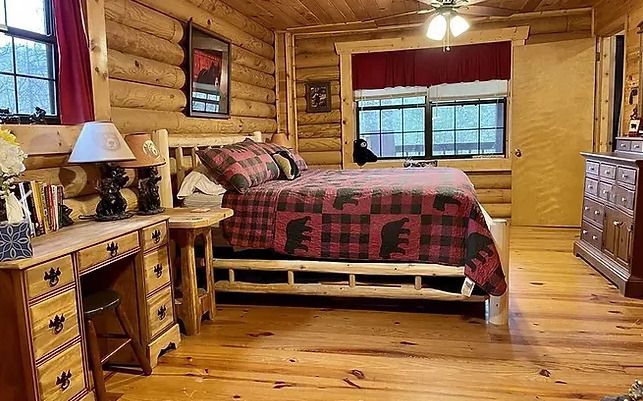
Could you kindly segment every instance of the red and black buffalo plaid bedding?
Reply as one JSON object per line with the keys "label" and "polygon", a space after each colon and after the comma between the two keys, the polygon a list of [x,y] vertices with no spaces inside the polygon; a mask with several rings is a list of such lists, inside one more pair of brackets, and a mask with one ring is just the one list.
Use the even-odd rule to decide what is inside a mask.
{"label": "red and black buffalo plaid bedding", "polygon": [[222,226],[225,237],[235,247],[269,249],[282,254],[316,259],[421,262],[465,267],[465,274],[490,295],[500,295],[507,291],[498,253],[470,180],[462,171],[448,168],[424,168],[420,169],[312,170],[304,171],[301,177],[293,181],[270,181],[249,189],[243,195],[229,190],[223,198],[223,206],[235,210],[234,216],[224,221]]}

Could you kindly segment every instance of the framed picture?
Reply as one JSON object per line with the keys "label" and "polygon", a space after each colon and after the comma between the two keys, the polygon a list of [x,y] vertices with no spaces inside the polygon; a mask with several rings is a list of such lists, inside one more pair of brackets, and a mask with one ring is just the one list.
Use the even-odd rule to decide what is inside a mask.
{"label": "framed picture", "polygon": [[635,118],[637,119],[631,119],[629,125],[628,133],[632,136],[636,136],[638,134],[641,127],[641,119]]}
{"label": "framed picture", "polygon": [[231,47],[230,42],[198,28],[190,21],[188,27],[189,57],[188,110],[188,115],[195,117],[218,118],[230,118],[230,61]]}
{"label": "framed picture", "polygon": [[305,84],[306,90],[306,113],[325,113],[331,111],[331,96],[330,81],[323,82],[310,82]]}

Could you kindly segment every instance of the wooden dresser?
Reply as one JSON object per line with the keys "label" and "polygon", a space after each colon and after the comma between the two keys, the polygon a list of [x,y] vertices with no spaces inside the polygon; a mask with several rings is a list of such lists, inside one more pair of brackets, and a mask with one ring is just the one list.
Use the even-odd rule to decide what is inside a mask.
{"label": "wooden dresser", "polygon": [[[581,238],[575,243],[574,252],[585,260],[597,270],[618,286],[624,295],[630,297],[643,298],[643,154],[631,151],[619,151],[602,154],[582,153],[586,160],[584,202],[582,218]],[[633,143],[636,150],[640,141],[617,139],[617,146],[632,149]]]}
{"label": "wooden dresser", "polygon": [[[4,360],[0,365],[0,401],[89,401],[95,399],[91,390],[82,311],[82,294],[110,287],[121,294],[123,307],[148,354],[153,367],[157,364],[158,355],[162,350],[178,346],[180,341],[179,329],[175,319],[172,281],[168,255],[168,237],[167,216],[159,215],[106,223],[85,222],[33,240],[34,256],[29,259],[0,263],[0,354]],[[110,315],[96,325],[99,330],[115,333],[116,321]],[[132,359],[127,347],[114,357],[125,364]],[[101,346],[104,353],[111,348],[107,339]]]}

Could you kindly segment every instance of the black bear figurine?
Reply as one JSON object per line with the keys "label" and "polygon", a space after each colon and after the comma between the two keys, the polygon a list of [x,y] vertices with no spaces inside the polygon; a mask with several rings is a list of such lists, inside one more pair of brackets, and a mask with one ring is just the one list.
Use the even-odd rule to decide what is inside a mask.
{"label": "black bear figurine", "polygon": [[363,139],[358,139],[354,141],[354,145],[353,156],[354,162],[360,166],[362,166],[369,162],[375,162],[379,159],[372,151],[368,149],[368,143]]}

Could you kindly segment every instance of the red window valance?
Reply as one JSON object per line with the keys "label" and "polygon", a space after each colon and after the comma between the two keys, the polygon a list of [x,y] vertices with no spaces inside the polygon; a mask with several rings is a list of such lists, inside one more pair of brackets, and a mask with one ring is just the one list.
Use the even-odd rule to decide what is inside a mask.
{"label": "red window valance", "polygon": [[379,89],[402,86],[429,86],[450,83],[485,81],[499,79],[509,80],[511,76],[511,42],[496,42],[483,44],[455,46],[447,53],[441,48],[437,48],[384,52],[357,54],[352,55],[353,90]]}

